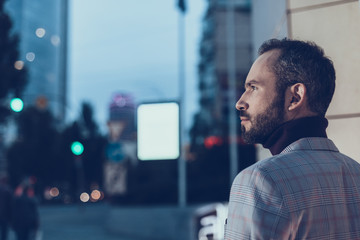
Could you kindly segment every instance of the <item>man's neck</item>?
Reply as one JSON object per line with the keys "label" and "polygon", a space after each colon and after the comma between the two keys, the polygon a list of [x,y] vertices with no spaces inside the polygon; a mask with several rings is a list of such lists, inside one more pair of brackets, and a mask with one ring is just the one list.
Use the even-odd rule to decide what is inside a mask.
{"label": "man's neck", "polygon": [[269,149],[273,155],[278,154],[289,145],[294,142],[302,138],[311,137],[322,137],[327,138],[326,131],[327,125],[328,127],[328,122],[326,118],[318,116],[312,117],[306,117],[286,122],[273,131],[267,139],[263,144],[264,147]]}

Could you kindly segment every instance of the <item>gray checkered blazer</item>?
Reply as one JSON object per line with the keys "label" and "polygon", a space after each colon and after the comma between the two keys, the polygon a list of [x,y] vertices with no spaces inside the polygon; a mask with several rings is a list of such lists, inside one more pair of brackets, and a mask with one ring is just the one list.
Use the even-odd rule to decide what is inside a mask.
{"label": "gray checkered blazer", "polygon": [[360,239],[360,164],[352,159],[340,153],[331,140],[324,138],[303,138],[291,144],[280,154],[258,162],[239,173],[233,183],[230,194],[228,218],[225,228],[225,240],[262,239],[268,240],[273,239],[332,239],[336,240],[343,239]]}

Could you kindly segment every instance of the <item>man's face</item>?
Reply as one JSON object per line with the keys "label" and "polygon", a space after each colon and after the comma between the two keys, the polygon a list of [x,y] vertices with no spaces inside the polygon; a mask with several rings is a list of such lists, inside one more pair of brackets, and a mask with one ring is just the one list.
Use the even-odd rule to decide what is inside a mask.
{"label": "man's face", "polygon": [[277,127],[284,122],[284,93],[277,93],[276,84],[276,78],[270,67],[279,54],[278,50],[272,50],[261,55],[253,64],[246,79],[245,86],[245,91],[236,104],[236,108],[240,111],[241,127],[243,135],[244,141],[248,143],[263,143],[272,132]]}

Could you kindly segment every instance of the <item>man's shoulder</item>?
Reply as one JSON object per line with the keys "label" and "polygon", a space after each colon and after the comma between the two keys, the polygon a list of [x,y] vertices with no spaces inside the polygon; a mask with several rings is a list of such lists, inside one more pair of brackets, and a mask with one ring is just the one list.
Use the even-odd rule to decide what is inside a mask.
{"label": "man's shoulder", "polygon": [[303,138],[289,145],[284,151],[277,155],[275,155],[259,161],[243,170],[239,175],[248,174],[263,175],[263,176],[276,174],[280,171],[283,171],[290,168],[293,169],[297,169],[314,164],[334,164],[338,166],[343,162],[348,164],[352,163],[355,167],[360,169],[360,164],[354,160],[340,152],[332,141],[326,138]]}
{"label": "man's shoulder", "polygon": [[284,149],[281,153],[287,153],[295,151],[324,151],[339,152],[338,148],[336,146],[333,142],[333,141],[327,138],[321,137],[308,137],[306,138],[302,138],[292,143]]}
{"label": "man's shoulder", "polygon": [[271,178],[271,175],[282,168],[282,164],[280,163],[282,160],[284,156],[277,155],[261,160],[250,166],[242,170],[237,176],[234,182],[238,182],[257,181],[260,179]]}
{"label": "man's shoulder", "polygon": [[269,172],[269,173],[275,170],[283,168],[285,166],[281,163],[284,161],[288,161],[288,159],[293,159],[299,155],[294,152],[288,152],[290,153],[286,153],[272,156],[259,161],[245,169],[243,170],[245,171],[260,172],[265,173]]}
{"label": "man's shoulder", "polygon": [[327,138],[315,137],[311,137],[309,138],[303,138],[291,144],[283,150],[279,156],[286,158],[290,156],[295,157],[295,161],[298,158],[306,159],[306,160],[310,159],[319,160],[315,162],[326,162],[331,163],[331,162],[351,164],[355,165],[356,167],[360,167],[359,162],[344,154],[340,152],[336,146],[333,141]]}

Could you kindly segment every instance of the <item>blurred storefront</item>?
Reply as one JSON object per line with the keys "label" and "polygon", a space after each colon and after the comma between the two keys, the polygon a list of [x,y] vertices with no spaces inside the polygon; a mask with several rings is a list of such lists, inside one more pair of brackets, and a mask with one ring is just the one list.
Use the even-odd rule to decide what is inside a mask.
{"label": "blurred storefront", "polygon": [[108,142],[106,150],[106,158],[107,160],[104,166],[104,180],[106,192],[110,197],[118,196],[122,196],[126,194],[128,190],[128,168],[130,164],[135,164],[136,158],[136,141],[135,136],[136,132],[135,127],[135,104],[132,96],[128,94],[118,93],[113,95],[109,108],[109,113],[108,128],[109,132]]}

